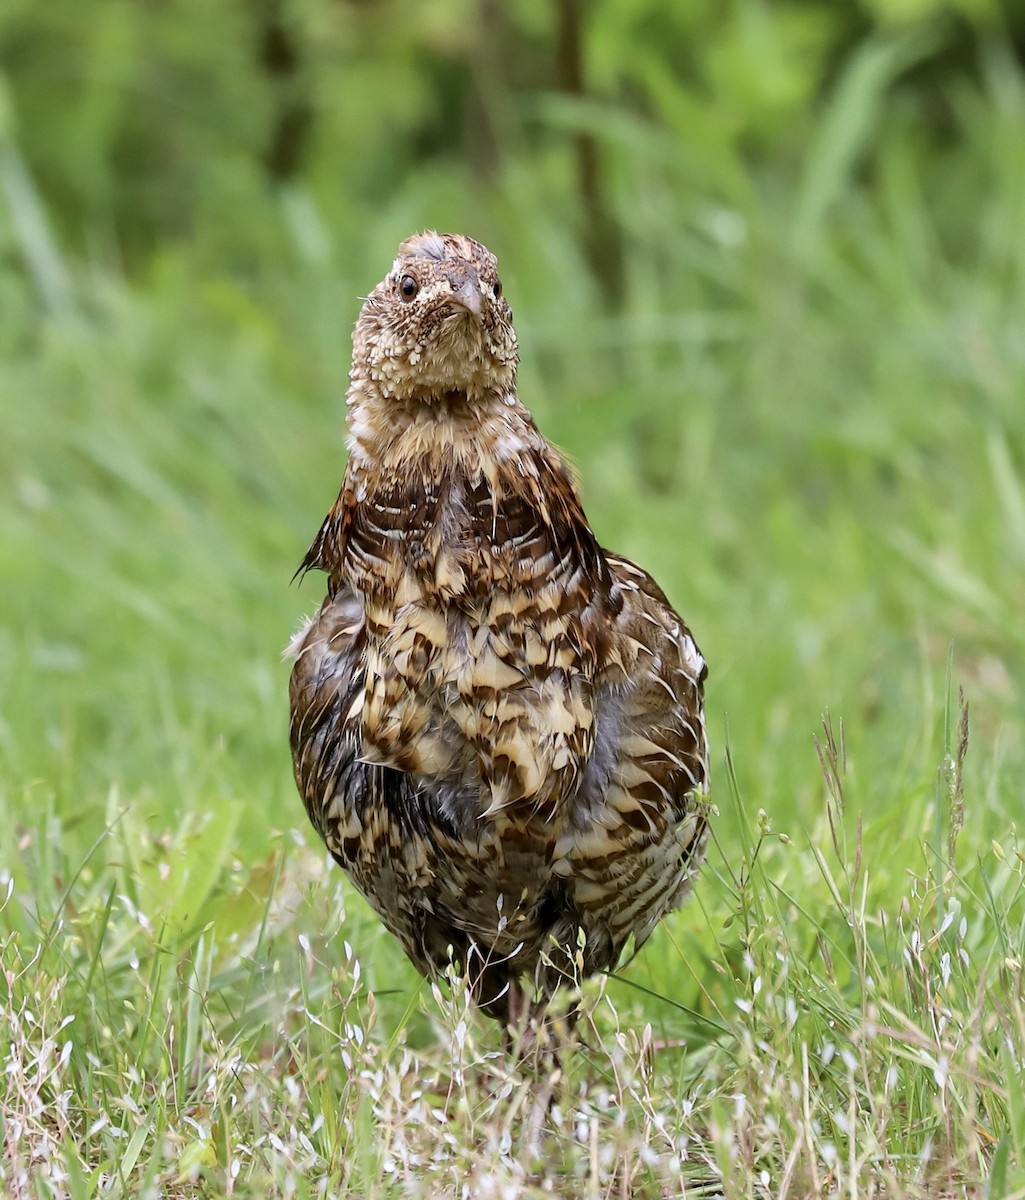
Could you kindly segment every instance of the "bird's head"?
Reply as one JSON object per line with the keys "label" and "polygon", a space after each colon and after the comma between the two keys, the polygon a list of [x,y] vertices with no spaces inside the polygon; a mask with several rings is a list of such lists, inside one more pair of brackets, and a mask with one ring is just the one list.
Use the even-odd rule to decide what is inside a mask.
{"label": "bird's head", "polygon": [[481,244],[465,236],[427,231],[402,242],[390,272],[366,299],[357,322],[354,337],[353,384],[376,387],[384,397],[430,403],[453,395],[471,401],[514,390],[518,353],[509,306],[503,297],[496,257]]}

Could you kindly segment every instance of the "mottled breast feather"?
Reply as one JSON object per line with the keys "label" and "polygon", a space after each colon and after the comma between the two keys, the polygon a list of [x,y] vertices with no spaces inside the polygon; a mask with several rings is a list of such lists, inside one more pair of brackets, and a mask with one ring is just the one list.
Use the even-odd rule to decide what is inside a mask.
{"label": "mottled breast feather", "polygon": [[[443,393],[398,387],[401,363],[376,382],[357,327],[350,405],[349,459],[342,490],[302,565],[328,572],[328,597],[292,645],[291,742],[296,781],[313,823],[336,858],[424,974],[442,972],[453,957],[466,968],[478,1002],[497,1017],[509,1017],[509,990],[523,976],[546,995],[565,977],[612,968],[629,939],[641,944],[661,917],[682,901],[704,850],[708,764],[703,711],[705,664],[689,631],[653,580],[639,567],[600,548],[584,516],[573,479],[510,389],[475,383],[501,374],[500,350],[490,369],[477,363]],[[449,318],[435,298],[452,292],[451,308],[481,306],[497,332],[467,322],[450,335],[481,340],[483,361],[507,312],[488,259],[443,235],[433,235],[394,267],[430,283],[429,329]],[[407,280],[381,284],[381,306]],[[467,298],[470,279],[480,281],[481,299]],[[449,343],[439,343],[433,357],[443,363]],[[449,283],[431,283],[439,270]]]}

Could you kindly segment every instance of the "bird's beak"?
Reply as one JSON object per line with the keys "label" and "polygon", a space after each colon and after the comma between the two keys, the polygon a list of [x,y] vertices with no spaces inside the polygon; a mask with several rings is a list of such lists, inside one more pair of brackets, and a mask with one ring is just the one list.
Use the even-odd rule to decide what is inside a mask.
{"label": "bird's beak", "polygon": [[477,317],[481,316],[482,298],[479,279],[475,271],[469,270],[464,272],[453,273],[448,276],[452,289],[452,299],[460,306]]}

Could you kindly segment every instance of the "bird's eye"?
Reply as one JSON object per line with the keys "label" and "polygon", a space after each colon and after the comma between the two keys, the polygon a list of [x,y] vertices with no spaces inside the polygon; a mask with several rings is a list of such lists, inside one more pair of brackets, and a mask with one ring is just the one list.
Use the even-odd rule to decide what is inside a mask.
{"label": "bird's eye", "polygon": [[402,299],[407,302],[412,300],[416,295],[419,289],[419,285],[413,277],[407,275],[401,278],[399,286],[399,293]]}
{"label": "bird's eye", "polygon": [[496,279],[493,288],[493,292],[496,299],[500,298],[502,294],[502,285],[501,281]]}

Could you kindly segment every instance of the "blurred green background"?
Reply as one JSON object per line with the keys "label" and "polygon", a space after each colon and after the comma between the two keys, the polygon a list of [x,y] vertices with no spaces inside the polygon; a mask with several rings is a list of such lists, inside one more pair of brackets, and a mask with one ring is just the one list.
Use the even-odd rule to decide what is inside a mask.
{"label": "blurred green background", "polygon": [[692,625],[711,666],[708,700],[720,804],[728,736],[742,797],[791,830],[820,820],[822,783],[812,739],[824,710],[844,718],[856,803],[878,824],[902,819],[892,798],[940,765],[948,647],[973,709],[974,830],[1016,811],[1020,793],[1025,585],[1025,9],[988,0],[607,1],[205,0],[6,0],[0,9],[0,858],[32,887],[75,868],[113,815],[127,808],[147,837],[216,825],[207,852],[255,862],[278,832],[306,825],[288,770],[285,642],[323,585],[288,583],[341,480],[344,388],[358,300],[385,274],[399,239],[427,226],[469,232],[498,253],[522,344],[521,394],[546,432],[580,467],[587,510],[602,541],[649,566]]}

